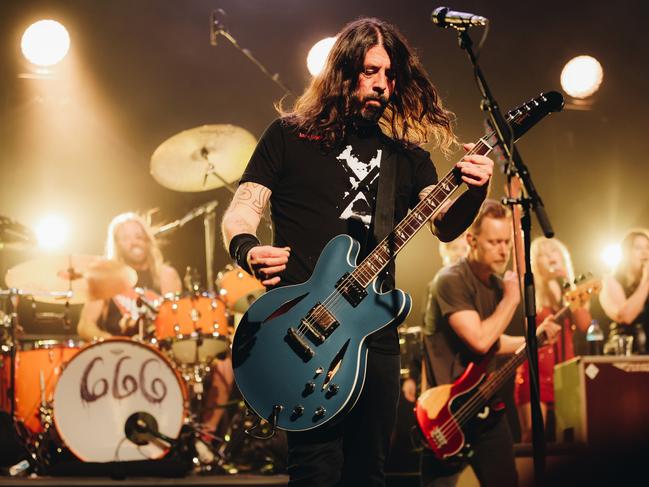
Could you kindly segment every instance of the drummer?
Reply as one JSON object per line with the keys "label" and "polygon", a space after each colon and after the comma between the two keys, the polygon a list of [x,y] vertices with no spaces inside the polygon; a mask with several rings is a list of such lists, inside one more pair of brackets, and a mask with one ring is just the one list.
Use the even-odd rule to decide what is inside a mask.
{"label": "drummer", "polygon": [[[106,257],[125,263],[137,272],[137,286],[144,289],[145,299],[152,300],[161,295],[181,293],[182,289],[181,280],[176,270],[163,262],[162,254],[151,229],[141,217],[134,213],[123,213],[114,218],[108,228],[106,244]],[[77,330],[81,338],[88,341],[115,336],[132,336],[138,334],[139,328],[137,318],[141,311],[137,301],[138,295],[132,288],[128,293],[115,295],[112,299],[87,302],[82,309]],[[211,379],[206,382],[211,386],[207,389],[206,402],[210,405],[225,403],[229,399],[234,379],[231,362],[228,358],[224,360],[218,360],[213,364]],[[223,408],[210,407],[205,410],[202,419],[204,428],[209,431],[215,431],[223,414]]]}
{"label": "drummer", "polygon": [[[176,270],[163,262],[162,254],[150,228],[142,218],[134,213],[124,213],[115,217],[109,225],[106,243],[106,256],[110,259],[125,263],[137,272],[137,286],[144,290],[146,301],[153,300],[163,294],[181,292],[182,286],[180,278]],[[81,338],[88,341],[115,336],[132,336],[139,332],[137,319],[141,311],[138,301],[138,294],[132,289],[109,300],[91,301],[85,304],[81,312],[77,331]]]}

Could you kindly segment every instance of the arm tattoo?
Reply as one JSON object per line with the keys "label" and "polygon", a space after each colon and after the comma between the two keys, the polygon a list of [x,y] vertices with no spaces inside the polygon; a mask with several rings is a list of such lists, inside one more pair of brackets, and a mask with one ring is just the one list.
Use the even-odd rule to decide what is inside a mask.
{"label": "arm tattoo", "polygon": [[243,205],[254,211],[257,215],[261,216],[268,200],[270,196],[271,190],[260,185],[256,188],[250,183],[245,183],[240,186],[239,190],[232,203],[232,207],[235,208],[239,205]]}

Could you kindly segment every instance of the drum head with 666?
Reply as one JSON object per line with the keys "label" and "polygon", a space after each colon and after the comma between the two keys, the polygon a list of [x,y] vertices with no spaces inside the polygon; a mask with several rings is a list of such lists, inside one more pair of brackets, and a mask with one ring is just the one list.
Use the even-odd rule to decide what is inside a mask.
{"label": "drum head with 666", "polygon": [[129,439],[125,431],[125,424],[132,416],[144,413],[155,418],[159,432],[170,438],[178,438],[185,416],[185,390],[174,368],[162,354],[147,345],[126,339],[111,339],[85,347],[68,362],[58,381],[54,395],[54,418],[57,431],[68,448],[81,460],[89,462],[101,462],[155,459],[164,456],[170,448],[168,444],[152,436],[147,444],[139,445]]}

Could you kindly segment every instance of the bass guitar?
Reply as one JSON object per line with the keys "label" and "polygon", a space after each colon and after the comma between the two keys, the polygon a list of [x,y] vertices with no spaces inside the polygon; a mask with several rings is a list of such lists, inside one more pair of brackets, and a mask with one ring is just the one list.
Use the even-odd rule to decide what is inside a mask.
{"label": "bass guitar", "polygon": [[[470,439],[489,424],[494,417],[492,408],[489,404],[492,397],[515,372],[517,368],[527,360],[526,346],[524,343],[503,366],[489,376],[487,372],[487,366],[492,358],[491,353],[478,363],[470,363],[462,375],[452,384],[441,385],[428,389],[419,396],[415,409],[416,419],[429,447],[438,459],[450,463],[466,459],[471,453]],[[564,293],[564,305],[554,316],[554,321],[559,322],[569,310],[583,307],[601,288],[601,279],[585,279]],[[544,333],[537,336],[539,347],[544,345],[547,339]]]}
{"label": "bass guitar", "polygon": [[[410,311],[412,299],[399,288],[382,294],[377,277],[399,251],[428,221],[461,185],[460,173],[454,167],[433,189],[360,264],[355,265],[361,245],[346,234],[334,237],[322,251],[311,277],[304,283],[271,290],[256,300],[241,319],[233,338],[232,359],[236,383],[250,409],[272,426],[289,431],[311,430],[330,421],[353,406],[360,395],[364,383],[367,352],[366,339],[369,335],[388,326],[401,323]],[[549,113],[561,110],[564,98],[557,92],[548,92],[508,113],[507,118],[515,141]],[[488,154],[495,143],[493,134],[489,134],[478,141],[470,154]]]}

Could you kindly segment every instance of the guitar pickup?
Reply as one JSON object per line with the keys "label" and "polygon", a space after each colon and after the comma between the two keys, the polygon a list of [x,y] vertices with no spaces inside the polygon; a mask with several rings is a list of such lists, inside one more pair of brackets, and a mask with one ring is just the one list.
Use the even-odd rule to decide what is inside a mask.
{"label": "guitar pickup", "polygon": [[345,273],[336,284],[335,287],[338,291],[353,307],[357,307],[363,299],[367,296],[367,292],[355,278],[349,275],[349,273]]}

